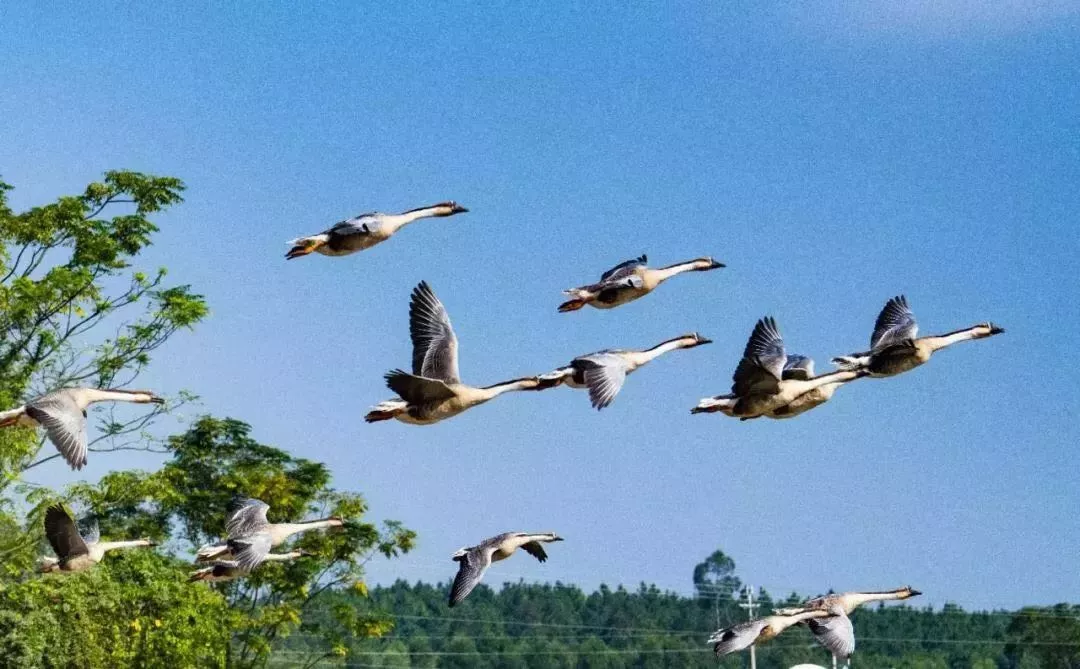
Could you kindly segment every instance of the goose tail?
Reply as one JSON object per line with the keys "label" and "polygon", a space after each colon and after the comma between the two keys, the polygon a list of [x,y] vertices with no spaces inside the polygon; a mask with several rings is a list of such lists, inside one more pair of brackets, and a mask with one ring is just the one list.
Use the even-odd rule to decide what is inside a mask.
{"label": "goose tail", "polygon": [[388,420],[392,419],[406,411],[408,405],[405,401],[399,400],[388,400],[375,405],[365,416],[365,421],[370,423]]}
{"label": "goose tail", "polygon": [[292,259],[311,254],[327,244],[329,241],[329,235],[323,233],[321,234],[298,238],[287,242],[292,246],[286,255],[286,259]]}

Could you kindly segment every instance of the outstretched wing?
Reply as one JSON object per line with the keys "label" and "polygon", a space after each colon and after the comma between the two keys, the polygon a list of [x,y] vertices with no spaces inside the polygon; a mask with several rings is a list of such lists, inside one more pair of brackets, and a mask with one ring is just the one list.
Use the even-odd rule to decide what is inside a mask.
{"label": "outstretched wing", "polygon": [[622,359],[614,355],[602,354],[596,354],[588,357],[575,359],[573,363],[575,367],[581,367],[584,371],[584,381],[588,388],[592,406],[598,410],[609,406],[624,384],[626,377],[626,367]]}
{"label": "outstretched wing", "polygon": [[712,644],[715,653],[718,657],[746,649],[754,643],[767,623],[763,618],[738,624],[729,628],[718,630],[708,639],[707,643]]}
{"label": "outstretched wing", "polygon": [[414,375],[454,383],[460,383],[458,364],[458,343],[445,307],[426,282],[422,281],[413,291],[410,303],[410,334],[413,347],[413,365],[412,370]]}
{"label": "outstretched wing", "polygon": [[81,470],[87,461],[86,417],[81,408],[69,394],[62,391],[43,396],[29,403],[26,408],[27,415],[39,423],[46,431],[48,438],[54,445],[68,464],[75,470]]}
{"label": "outstretched wing", "polygon": [[877,318],[871,338],[871,350],[875,351],[916,337],[918,332],[918,325],[904,295],[900,295],[889,299]]}
{"label": "outstretched wing", "polygon": [[838,658],[845,659],[852,655],[855,649],[855,639],[853,626],[849,617],[841,613],[823,618],[812,618],[807,621],[807,625],[817,641]]}
{"label": "outstretched wing", "polygon": [[100,542],[100,530],[99,523],[96,517],[92,516],[86,516],[79,519],[77,523],[78,530],[84,542],[88,545]]}
{"label": "outstretched wing", "polygon": [[234,559],[240,568],[247,572],[251,571],[265,560],[271,549],[271,538],[268,532],[258,532],[254,534],[229,539],[228,545]]}
{"label": "outstretched wing", "polygon": [[73,519],[58,503],[50,507],[46,510],[44,523],[46,536],[54,552],[60,560],[88,554],[88,549]]}
{"label": "outstretched wing", "polygon": [[536,541],[534,541],[522,545],[521,548],[541,562],[545,562],[548,556],[541,543]]}
{"label": "outstretched wing", "polygon": [[237,496],[232,499],[226,509],[226,534],[230,537],[240,537],[257,533],[266,529],[269,524],[266,515],[270,505],[258,499]]}
{"label": "outstretched wing", "polygon": [[788,354],[783,370],[782,379],[808,380],[814,376],[814,363],[813,359],[803,355],[795,354]]}
{"label": "outstretched wing", "polygon": [[778,383],[783,377],[783,372],[787,359],[783,341],[774,319],[767,316],[757,322],[744,350],[744,354],[733,376],[732,392],[738,396],[744,396],[754,393],[775,393],[779,391]]}
{"label": "outstretched wing", "polygon": [[609,281],[614,281],[630,275],[637,269],[643,266],[647,263],[647,256],[643,253],[641,256],[620,263],[602,274],[600,281],[602,283]]}
{"label": "outstretched wing", "polygon": [[476,550],[470,550],[464,556],[455,559],[459,562],[459,569],[452,586],[448,605],[452,607],[461,602],[480,582],[491,561],[485,557],[486,553]]}

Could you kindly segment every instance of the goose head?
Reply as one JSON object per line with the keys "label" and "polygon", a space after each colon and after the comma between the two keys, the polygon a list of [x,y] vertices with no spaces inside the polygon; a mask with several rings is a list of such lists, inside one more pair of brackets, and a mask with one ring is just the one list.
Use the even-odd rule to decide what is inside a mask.
{"label": "goose head", "polygon": [[1005,329],[991,322],[987,322],[977,326],[979,332],[975,333],[980,337],[987,337],[997,335],[1005,332]]}
{"label": "goose head", "polygon": [[445,201],[432,206],[433,209],[437,209],[434,215],[442,217],[450,216],[461,213],[465,213],[469,211],[466,207],[460,205],[454,201]]}
{"label": "goose head", "polygon": [[898,592],[900,600],[907,599],[913,597],[918,596],[922,594],[922,592],[914,589],[909,586],[905,586]]}
{"label": "goose head", "polygon": [[717,261],[711,257],[702,257],[691,261],[695,266],[695,271],[707,271],[726,267],[725,264]]}
{"label": "goose head", "polygon": [[712,343],[713,341],[695,332],[684,335],[678,338],[679,348],[691,348],[706,344]]}

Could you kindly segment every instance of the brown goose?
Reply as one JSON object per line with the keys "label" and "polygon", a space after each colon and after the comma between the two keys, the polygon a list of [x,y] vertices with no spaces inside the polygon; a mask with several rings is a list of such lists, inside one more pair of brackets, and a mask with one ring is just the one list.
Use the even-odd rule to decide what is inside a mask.
{"label": "brown goose", "polygon": [[572,298],[559,306],[557,311],[564,312],[575,311],[587,305],[601,309],[608,309],[623,305],[647,295],[663,282],[679,274],[690,271],[706,271],[726,267],[723,263],[718,262],[709,257],[700,258],[656,269],[646,267],[647,257],[643,255],[637,258],[625,261],[603,273],[600,282],[563,291],[566,295]]}
{"label": "brown goose", "polygon": [[340,222],[319,234],[298,238],[288,242],[291,247],[285,258],[292,259],[315,253],[327,256],[345,256],[369,248],[388,239],[404,226],[420,219],[434,217],[446,217],[469,211],[453,201],[449,201],[404,212],[400,214],[388,214],[376,212],[363,214]]}

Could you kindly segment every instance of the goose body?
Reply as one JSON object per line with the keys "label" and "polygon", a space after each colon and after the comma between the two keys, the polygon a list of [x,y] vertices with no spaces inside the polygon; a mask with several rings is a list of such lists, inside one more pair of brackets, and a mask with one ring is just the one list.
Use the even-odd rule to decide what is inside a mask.
{"label": "goose body", "polygon": [[527,390],[538,390],[551,386],[542,384],[537,377],[521,377],[481,388],[461,383],[458,368],[458,343],[445,307],[425,282],[421,282],[413,291],[410,303],[410,334],[413,347],[412,373],[397,369],[388,372],[384,377],[388,386],[398,397],[374,406],[364,418],[368,423],[394,418],[409,425],[429,425],[457,415],[507,392]]}
{"label": "goose body", "polygon": [[56,559],[47,558],[42,560],[41,571],[46,572],[56,571],[69,573],[87,570],[100,562],[108,551],[131,548],[155,546],[153,542],[147,539],[105,542],[100,541],[100,533],[96,522],[88,522],[86,527],[81,532],[72,518],[60,505],[53,505],[46,510],[45,519],[45,536],[56,555]]}
{"label": "goose body", "polygon": [[609,406],[624,384],[626,376],[663,354],[674,350],[691,348],[712,342],[697,333],[690,333],[663,342],[649,349],[635,350],[609,349],[575,358],[569,365],[538,377],[543,388],[564,384],[574,388],[588,388],[592,406],[599,410]]}
{"label": "goose body", "polygon": [[837,593],[821,596],[808,600],[798,607],[777,609],[776,613],[790,613],[810,609],[829,609],[839,606],[846,615],[850,615],[861,605],[872,602],[882,601],[905,600],[922,594],[923,593],[908,586],[888,591],[856,592]]}
{"label": "goose body", "polygon": [[805,623],[813,635],[816,641],[836,656],[843,659],[849,658],[855,649],[854,630],[849,616],[855,609],[864,604],[877,601],[903,600],[922,594],[908,586],[896,590],[877,592],[851,592],[821,596],[807,601],[801,607],[780,609],[775,612],[782,614],[790,614],[808,610],[821,610],[830,613],[827,617],[810,619]]}
{"label": "goose body", "polygon": [[[339,518],[333,517],[297,523],[269,523],[265,517],[270,505],[256,499],[239,497],[231,501],[227,510],[226,533],[230,538],[246,536],[260,532],[264,532],[269,536],[270,548],[277,548],[294,535],[309,531],[326,528],[341,527],[344,522]],[[227,561],[233,558],[228,539],[211,544],[207,544],[199,548],[196,555],[196,562]]]}
{"label": "goose body", "polygon": [[647,257],[643,255],[637,258],[625,261],[603,273],[599,282],[563,291],[566,295],[572,298],[559,306],[558,311],[563,312],[575,311],[587,305],[601,309],[608,309],[623,305],[638,299],[653,291],[660,284],[674,276],[689,271],[706,271],[726,267],[708,256],[660,268],[647,268]]}
{"label": "goose body", "polygon": [[1003,333],[1004,329],[988,322],[940,335],[917,338],[918,325],[904,294],[889,299],[876,320],[870,343],[870,350],[831,359],[841,369],[866,369],[870,376],[879,378],[893,376],[909,371],[927,362],[935,352],[959,342],[985,338]]}
{"label": "goose body", "polygon": [[[813,377],[812,360],[803,356],[792,356],[799,364],[790,367],[784,343],[774,319],[766,317],[757,322],[734,374],[731,394],[702,399],[691,413],[709,413],[718,412],[733,417],[748,419],[764,416],[777,417],[789,417],[806,411],[828,400],[839,385],[866,375],[866,371],[861,369],[841,370]],[[817,391],[816,395],[806,395]]]}
{"label": "goose body", "polygon": [[483,541],[476,546],[461,548],[451,558],[459,563],[459,569],[452,586],[448,605],[452,607],[461,602],[480,582],[484,574],[493,562],[508,558],[519,548],[532,555],[541,562],[546,562],[547,556],[542,544],[564,540],[554,533],[531,533],[512,532],[501,534]]}
{"label": "goose body", "polygon": [[107,401],[162,404],[164,400],[150,391],[75,387],[59,389],[34,399],[20,407],[0,412],[0,427],[21,426],[45,429],[48,438],[72,469],[80,470],[86,465],[88,444],[86,432],[87,424],[86,410],[91,404]]}
{"label": "goose body", "polygon": [[298,238],[290,241],[291,248],[286,255],[287,260],[315,253],[333,257],[348,255],[371,247],[388,239],[404,226],[421,219],[435,217],[446,217],[469,211],[453,201],[450,201],[407,211],[399,214],[388,214],[377,212],[363,214],[342,221],[319,234]]}
{"label": "goose body", "polygon": [[805,620],[827,616],[829,612],[822,610],[807,610],[788,615],[774,615],[756,619],[718,630],[706,641],[712,646],[717,657],[744,650],[751,646],[769,641],[788,628]]}
{"label": "goose body", "polygon": [[[216,560],[206,567],[190,572],[188,582],[200,581],[207,582],[225,582],[235,580],[249,574],[254,567],[245,567],[239,560]],[[289,561],[309,555],[305,552],[298,549],[284,553],[267,553],[260,562]]]}

